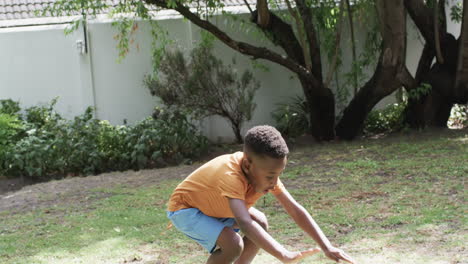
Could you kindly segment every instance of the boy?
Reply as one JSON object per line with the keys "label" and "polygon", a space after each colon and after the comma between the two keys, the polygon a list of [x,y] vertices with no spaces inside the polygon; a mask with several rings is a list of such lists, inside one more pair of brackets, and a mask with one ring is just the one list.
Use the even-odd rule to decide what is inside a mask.
{"label": "boy", "polygon": [[[251,263],[260,248],[264,250],[285,263],[292,263],[319,252],[319,248],[295,252],[288,251],[269,235],[267,219],[263,213],[252,207],[258,199],[266,193],[271,192],[299,226],[317,242],[327,257],[338,262],[342,260],[353,263],[352,259],[341,250],[333,247],[326,237],[307,211],[293,199],[282,183],[279,178],[285,168],[289,151],[284,140],[276,129],[270,126],[257,126],[250,129],[245,135],[243,152],[220,156],[208,162],[196,170],[177,186],[169,201],[167,214],[174,226],[186,235],[201,244],[211,255],[206,263],[233,263],[240,264]],[[237,233],[240,229],[245,235],[243,239]]]}

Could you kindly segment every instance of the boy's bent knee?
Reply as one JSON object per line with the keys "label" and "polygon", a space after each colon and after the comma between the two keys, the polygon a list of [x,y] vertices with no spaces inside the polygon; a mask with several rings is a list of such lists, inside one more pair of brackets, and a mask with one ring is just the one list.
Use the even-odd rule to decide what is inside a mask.
{"label": "boy's bent knee", "polygon": [[221,250],[223,255],[225,254],[229,256],[234,260],[238,258],[241,254],[244,248],[244,244],[243,240],[240,235],[239,235],[231,229],[233,228],[225,227],[218,238],[217,243]]}

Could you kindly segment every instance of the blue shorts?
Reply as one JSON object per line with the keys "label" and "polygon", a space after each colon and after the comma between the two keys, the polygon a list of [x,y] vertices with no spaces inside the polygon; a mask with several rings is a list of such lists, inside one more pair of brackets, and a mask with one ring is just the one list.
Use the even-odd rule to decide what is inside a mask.
{"label": "blue shorts", "polygon": [[[194,240],[204,247],[211,254],[215,249],[217,240],[224,227],[232,227],[235,222],[235,218],[217,218],[208,216],[204,214],[197,208],[189,208],[187,209],[183,209],[173,212],[168,211],[167,216],[176,228],[190,238]],[[233,231],[239,232],[238,228]]]}

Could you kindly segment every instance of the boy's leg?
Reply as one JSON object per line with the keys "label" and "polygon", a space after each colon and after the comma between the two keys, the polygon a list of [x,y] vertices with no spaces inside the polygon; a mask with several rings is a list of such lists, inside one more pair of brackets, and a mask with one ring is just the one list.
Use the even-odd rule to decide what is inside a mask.
{"label": "boy's leg", "polygon": [[[259,250],[259,247],[252,241],[245,236],[244,236],[243,240],[244,244],[244,248],[241,255],[237,260],[235,263],[238,264],[246,264],[251,263],[257,254]],[[268,222],[266,216],[260,211],[253,207],[252,206],[249,210],[249,211],[251,218],[255,221],[267,231],[268,231]]]}
{"label": "boy's leg", "polygon": [[[168,217],[177,229],[192,239],[196,241],[212,254],[207,263],[232,263],[239,257],[243,250],[243,239],[233,230],[232,226],[236,221],[232,218],[214,218],[206,215],[196,208],[188,208],[172,212],[167,212]],[[220,250],[213,252],[214,248],[217,244],[220,248]]]}
{"label": "boy's leg", "polygon": [[219,236],[216,243],[219,247],[219,249],[212,253],[208,260],[207,259],[207,264],[222,263],[231,263],[236,260],[240,256],[243,251],[244,247],[244,243],[242,239],[233,229],[229,227],[225,227]]}

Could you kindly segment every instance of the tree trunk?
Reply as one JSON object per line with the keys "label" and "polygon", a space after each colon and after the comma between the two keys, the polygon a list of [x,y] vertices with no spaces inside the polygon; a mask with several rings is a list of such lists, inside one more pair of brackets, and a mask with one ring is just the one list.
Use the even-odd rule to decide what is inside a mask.
{"label": "tree trunk", "polygon": [[400,75],[402,71],[407,70],[404,66],[405,60],[406,34],[406,14],[404,10],[403,0],[385,0],[378,3],[379,14],[382,16],[380,20],[384,23],[384,28],[386,29],[383,33],[383,47],[379,59],[377,67],[371,79],[358,92],[344,111],[343,116],[336,127],[336,133],[339,138],[350,140],[356,137],[361,131],[365,120],[368,114],[379,101],[401,87],[401,81],[396,77]]}
{"label": "tree trunk", "polygon": [[[416,129],[421,128],[425,126],[424,118],[425,114],[425,108],[424,103],[419,100],[415,98],[408,98],[408,104],[405,110],[404,114],[405,118],[405,122],[412,128]],[[405,86],[406,90],[409,92],[414,89],[416,89],[421,84],[421,80],[425,75],[426,77],[429,71],[430,71],[432,62],[435,55],[435,50],[430,44],[426,43],[419,61],[415,79],[415,85],[411,86]]]}
{"label": "tree trunk", "polygon": [[310,131],[313,137],[318,141],[328,141],[334,139],[335,135],[334,127],[335,119],[335,105],[334,96],[331,90],[323,86],[323,84],[319,87],[313,87],[314,84],[303,78],[299,77],[309,108],[309,115]]}
{"label": "tree trunk", "polygon": [[243,138],[241,134],[241,131],[240,124],[233,124],[231,125],[234,132],[236,138],[236,142],[240,144],[243,143]]}
{"label": "tree trunk", "polygon": [[456,98],[456,103],[463,104],[468,103],[468,0],[463,0],[463,14],[461,32],[460,36],[458,40],[459,46],[459,51],[457,60],[456,79],[454,89],[454,94]]}
{"label": "tree trunk", "polygon": [[[457,75],[461,78],[467,74],[468,70],[464,73],[457,72],[463,59],[463,54],[459,54],[468,49],[468,43],[466,43],[466,48],[460,47],[454,37],[446,32],[444,4],[445,1],[439,1],[439,16],[442,16],[442,23],[438,26],[439,31],[441,50],[441,54],[444,59],[443,63],[436,63],[431,69],[430,66],[436,53],[435,46],[435,40],[434,13],[426,5],[423,0],[406,0],[405,4],[411,17],[424,37],[426,44],[418,66],[416,77],[416,86],[412,89],[416,89],[424,83],[430,84],[432,88],[431,92],[427,95],[419,98],[409,98],[407,109],[405,111],[406,122],[413,128],[423,128],[429,126],[442,127],[446,127],[451,109],[454,103],[466,103],[468,96],[467,88],[460,85],[459,79],[455,80]],[[463,44],[463,24],[468,23],[463,21],[462,28],[462,33],[458,42]],[[464,0],[464,16],[466,10],[467,0]]]}
{"label": "tree trunk", "polygon": [[366,118],[368,114],[379,101],[390,94],[401,86],[399,81],[396,81],[397,72],[398,68],[394,67],[384,67],[380,61],[382,61],[382,54],[379,63],[375,72],[371,79],[361,88],[344,111],[342,119],[339,122],[336,127],[336,133],[339,139],[351,140],[355,138],[362,130]]}
{"label": "tree trunk", "polygon": [[[320,52],[317,44],[309,44],[312,50],[311,61],[314,62],[312,71],[305,76],[301,74],[297,74],[300,81],[307,102],[309,107],[309,112],[310,132],[314,138],[318,141],[330,140],[334,139],[335,104],[333,94],[331,90],[326,88],[322,82],[321,67],[321,62],[318,55]],[[294,34],[292,27],[286,23],[273,13],[270,13],[270,25],[260,27],[273,43],[283,48],[287,55],[298,63],[305,67],[306,63],[304,56],[303,49]],[[257,21],[258,11],[252,13],[251,21]],[[315,39],[315,32],[309,32],[309,38]]]}

